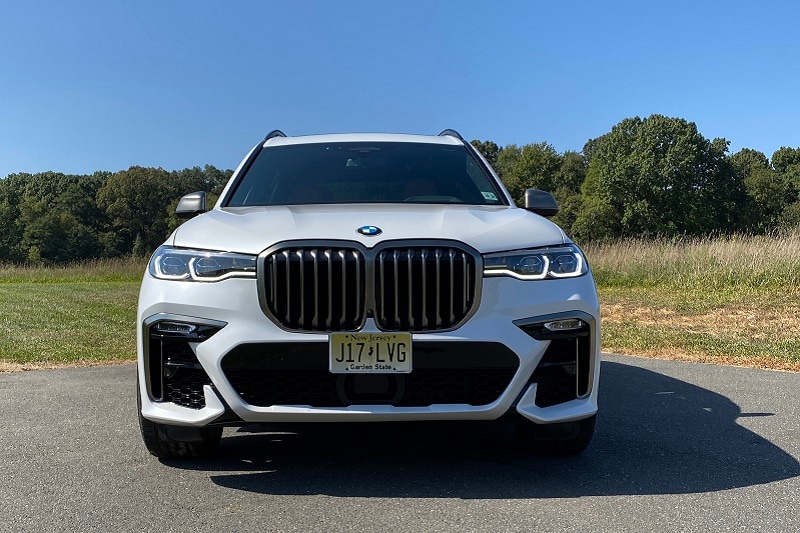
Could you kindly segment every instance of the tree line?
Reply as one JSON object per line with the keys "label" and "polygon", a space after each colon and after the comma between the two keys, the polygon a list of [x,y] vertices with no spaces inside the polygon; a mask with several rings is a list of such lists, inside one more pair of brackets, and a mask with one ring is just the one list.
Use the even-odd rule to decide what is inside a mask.
{"label": "tree line", "polygon": [[727,233],[759,234],[797,228],[800,224],[800,148],[781,147],[768,158],[761,152],[747,147],[729,156],[729,142],[723,138],[707,139],[698,132],[696,125],[683,119],[653,115],[644,119],[636,117],[623,120],[603,136],[587,141],[581,153],[570,151],[559,154],[548,142],[500,147],[491,141],[472,141],[495,168],[518,204],[522,204],[525,189],[532,187],[552,192],[562,209],[554,220],[579,242],[637,237],[665,237]]}
{"label": "tree line", "polygon": [[[800,226],[800,148],[781,147],[769,157],[749,147],[728,155],[729,142],[724,139],[708,140],[699,133],[695,124],[680,118],[652,115],[625,119],[601,137],[587,141],[581,152],[569,151],[560,154],[547,142],[501,147],[489,140],[472,142],[492,165],[520,206],[526,189],[531,187],[551,191],[562,208],[554,220],[579,242],[639,237],[741,233],[757,234],[779,230],[790,230]],[[117,173],[99,171],[89,175],[68,175],[54,172],[10,174],[0,182],[0,262],[51,264],[88,259],[150,254],[180,223],[173,211],[181,195],[198,190],[208,191],[214,201],[233,172],[208,165],[175,171],[135,166]]]}
{"label": "tree line", "polygon": [[0,262],[31,263],[61,263],[98,258],[109,258],[134,255],[143,256],[152,252],[181,223],[174,214],[178,199],[189,191],[204,190],[218,196],[233,172],[208,165],[169,172],[159,168],[134,167],[115,173],[98,171],[90,175],[69,175],[55,172],[11,174],[0,182]]}

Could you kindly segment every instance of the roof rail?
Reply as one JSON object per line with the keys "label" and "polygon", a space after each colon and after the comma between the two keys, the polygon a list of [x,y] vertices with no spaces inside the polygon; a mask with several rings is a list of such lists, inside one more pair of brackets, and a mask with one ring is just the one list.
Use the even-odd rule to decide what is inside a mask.
{"label": "roof rail", "polygon": [[287,135],[280,130],[275,129],[269,132],[264,139],[264,142],[272,138],[277,137],[287,137]]}
{"label": "roof rail", "polygon": [[464,142],[466,142],[464,138],[462,137],[460,133],[453,129],[446,129],[437,135],[440,136],[451,136],[456,138]]}

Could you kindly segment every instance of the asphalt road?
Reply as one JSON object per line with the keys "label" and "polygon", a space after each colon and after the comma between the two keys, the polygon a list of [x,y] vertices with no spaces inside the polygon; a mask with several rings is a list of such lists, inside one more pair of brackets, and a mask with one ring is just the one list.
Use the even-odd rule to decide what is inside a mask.
{"label": "asphalt road", "polygon": [[533,531],[800,531],[800,374],[607,356],[602,368],[601,412],[594,441],[582,456],[571,458],[529,457],[515,450],[512,429],[501,424],[347,425],[288,428],[251,427],[226,430],[218,460],[160,462],[145,452],[136,425],[133,366],[35,371],[0,375],[0,531]]}

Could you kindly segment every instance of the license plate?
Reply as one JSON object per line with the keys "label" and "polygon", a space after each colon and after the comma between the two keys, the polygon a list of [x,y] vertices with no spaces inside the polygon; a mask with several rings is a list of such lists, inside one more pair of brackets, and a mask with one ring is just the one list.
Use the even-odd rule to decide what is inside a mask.
{"label": "license plate", "polygon": [[330,372],[335,373],[409,373],[412,369],[412,338],[410,333],[331,333],[329,338],[330,358]]}

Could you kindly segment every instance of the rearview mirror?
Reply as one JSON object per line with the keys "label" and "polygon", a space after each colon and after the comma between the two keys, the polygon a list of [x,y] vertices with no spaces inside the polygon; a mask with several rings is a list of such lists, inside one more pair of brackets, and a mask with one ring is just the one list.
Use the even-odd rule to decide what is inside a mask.
{"label": "rearview mirror", "polygon": [[183,196],[179,201],[176,210],[176,215],[180,218],[188,219],[207,211],[207,196],[205,191],[197,191]]}
{"label": "rearview mirror", "polygon": [[551,194],[545,191],[531,188],[525,191],[525,209],[545,217],[550,217],[554,216],[559,212],[559,208],[557,202]]}

